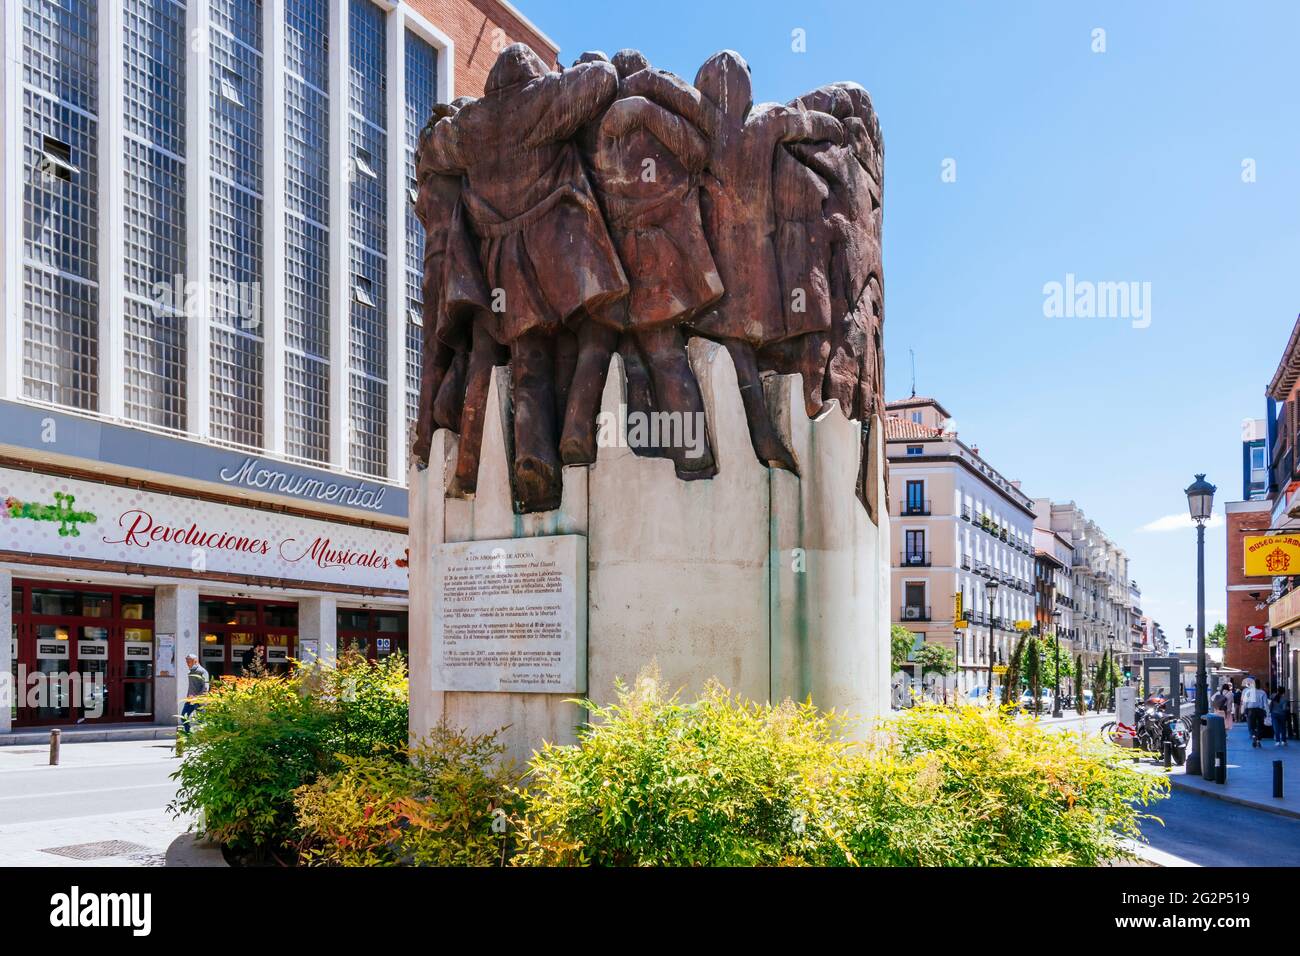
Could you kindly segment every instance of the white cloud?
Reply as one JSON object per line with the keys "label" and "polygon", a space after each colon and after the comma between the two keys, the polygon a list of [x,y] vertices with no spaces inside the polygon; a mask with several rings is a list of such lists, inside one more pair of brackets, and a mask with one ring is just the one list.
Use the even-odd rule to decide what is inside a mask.
{"label": "white cloud", "polygon": [[[1161,517],[1145,524],[1138,529],[1141,532],[1168,532],[1186,530],[1191,530],[1195,527],[1189,515],[1186,511]],[[1211,517],[1205,526],[1211,528],[1220,526],[1224,524],[1223,516],[1216,512]]]}

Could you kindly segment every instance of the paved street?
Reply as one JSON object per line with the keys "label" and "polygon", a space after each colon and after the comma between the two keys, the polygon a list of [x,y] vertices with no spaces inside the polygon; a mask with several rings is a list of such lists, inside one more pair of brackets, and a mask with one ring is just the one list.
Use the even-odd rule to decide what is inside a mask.
{"label": "paved street", "polygon": [[[170,741],[134,741],[130,742],[70,744],[63,746],[60,766],[49,767],[47,747],[0,747],[0,865],[75,866],[160,865],[163,852],[176,836],[188,829],[185,822],[172,819],[165,809],[175,794],[176,784],[167,778],[179,766]],[[86,844],[120,840],[115,845],[81,849]],[[53,848],[68,848],[63,854],[47,852]]]}
{"label": "paved street", "polygon": [[1149,820],[1143,830],[1151,846],[1194,865],[1214,867],[1225,866],[1300,866],[1300,820],[1246,807],[1188,791],[1174,790],[1168,800],[1162,801],[1153,812],[1164,820],[1164,826]]}

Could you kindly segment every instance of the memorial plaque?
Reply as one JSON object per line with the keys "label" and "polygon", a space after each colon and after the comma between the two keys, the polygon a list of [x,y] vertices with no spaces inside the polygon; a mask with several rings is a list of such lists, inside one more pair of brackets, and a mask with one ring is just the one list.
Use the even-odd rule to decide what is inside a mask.
{"label": "memorial plaque", "polygon": [[586,539],[580,534],[440,544],[435,556],[434,690],[547,693],[586,693],[586,612],[587,608]]}

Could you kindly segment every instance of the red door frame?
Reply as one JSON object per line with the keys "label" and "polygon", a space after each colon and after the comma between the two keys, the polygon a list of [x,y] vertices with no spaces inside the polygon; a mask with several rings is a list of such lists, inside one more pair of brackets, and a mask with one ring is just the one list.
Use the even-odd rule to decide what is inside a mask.
{"label": "red door frame", "polygon": [[[100,717],[84,717],[86,723],[153,723],[156,712],[155,661],[151,658],[150,678],[126,678],[124,630],[128,628],[147,629],[151,634],[151,650],[154,627],[153,618],[125,619],[121,614],[123,598],[137,598],[150,602],[154,600],[153,588],[127,588],[102,585],[70,585],[59,582],[30,579],[15,579],[12,584],[15,595],[12,613],[16,629],[19,664],[27,664],[29,675],[37,664],[35,650],[37,628],[42,625],[67,627],[68,633],[68,653],[64,670],[69,674],[80,673],[78,649],[82,626],[105,628],[108,650],[105,689],[109,707]],[[103,616],[67,615],[39,615],[32,612],[32,590],[109,596],[109,613]],[[32,717],[24,705],[28,688],[16,686],[13,690],[19,702],[14,726],[50,726],[74,724],[82,721],[81,707],[71,702],[66,717]],[[151,714],[126,717],[122,708],[126,683],[151,683]]]}
{"label": "red door frame", "polygon": [[[292,658],[296,656],[299,629],[296,624],[292,626],[266,624],[268,608],[292,607],[298,613],[297,601],[253,599],[249,598],[233,598],[217,595],[200,595],[200,641],[207,633],[216,633],[224,638],[223,668],[225,676],[236,676],[242,666],[242,661],[233,661],[231,634],[252,634],[255,644],[270,636],[287,636],[288,657]],[[202,605],[205,601],[233,605],[253,605],[256,618],[254,623],[227,623],[202,621]]]}

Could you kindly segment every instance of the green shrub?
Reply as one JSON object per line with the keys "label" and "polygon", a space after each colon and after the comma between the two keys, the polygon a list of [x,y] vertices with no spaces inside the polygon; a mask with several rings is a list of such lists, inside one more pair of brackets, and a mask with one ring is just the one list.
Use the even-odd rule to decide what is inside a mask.
{"label": "green shrub", "polygon": [[504,750],[495,733],[470,738],[442,726],[396,761],[379,756],[342,758],[342,769],[299,788],[294,794],[301,861],[309,865],[360,866],[485,866],[502,864],[509,846],[506,825],[516,800],[507,787],[512,778],[500,761]]}
{"label": "green shrub", "polygon": [[293,680],[280,677],[248,679],[241,678],[216,682],[205,699],[200,722],[186,744],[183,762],[173,777],[181,783],[171,809],[176,813],[199,814],[201,830],[214,840],[238,850],[276,852],[293,825],[292,790],[331,766],[330,754],[323,745],[332,716],[316,699],[301,693]]}
{"label": "green shrub", "polygon": [[[864,779],[873,788],[881,771],[907,807],[903,815],[879,801],[867,801],[886,820],[884,850],[871,813],[864,816],[850,841],[863,862],[903,865],[1018,866],[1094,866],[1126,855],[1125,840],[1141,841],[1142,808],[1168,795],[1167,780],[1134,769],[1129,761],[1089,735],[1053,732],[976,706],[950,710],[923,706],[885,724],[887,740]],[[894,823],[903,823],[903,832],[890,829]]]}
{"label": "green shrub", "polygon": [[534,757],[516,824],[517,854],[512,862],[522,865],[1090,865],[1125,855],[1123,840],[1139,838],[1140,807],[1164,795],[1164,779],[1143,774],[1085,737],[1050,732],[981,706],[950,709],[923,704],[891,720],[866,744],[849,740],[845,721],[808,704],[754,705],[711,683],[693,706],[663,694],[654,678],[641,678],[633,689],[620,688],[616,705],[590,707],[592,718],[575,746],[546,745]]}
{"label": "green shrub", "polygon": [[842,801],[851,750],[838,718],[819,712],[809,704],[756,705],[741,701],[713,682],[691,706],[663,694],[655,676],[642,676],[633,690],[620,686],[618,703],[603,708],[587,702],[592,715],[576,746],[545,745],[533,758],[517,826],[518,854],[514,863],[538,865],[769,865],[795,862],[812,857],[823,840],[822,823]]}
{"label": "green shrub", "polygon": [[336,666],[314,665],[298,668],[289,676],[244,677],[215,681],[183,749],[183,760],[173,778],[179,781],[178,793],[170,808],[175,815],[194,814],[206,836],[260,862],[282,858],[294,832],[293,790],[339,768],[341,757],[388,753],[388,760],[405,744],[408,713],[405,662],[395,656],[373,665],[357,654],[343,654]]}

